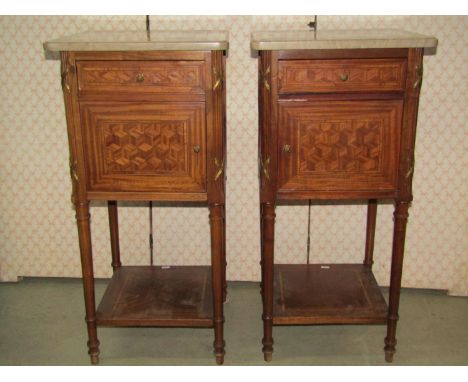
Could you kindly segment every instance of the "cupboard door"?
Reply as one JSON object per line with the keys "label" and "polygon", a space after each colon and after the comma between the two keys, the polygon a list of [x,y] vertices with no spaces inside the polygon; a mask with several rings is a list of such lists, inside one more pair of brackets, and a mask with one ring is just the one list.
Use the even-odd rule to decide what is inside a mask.
{"label": "cupboard door", "polygon": [[309,190],[324,191],[348,191],[395,190],[397,186],[398,155],[400,140],[403,100],[370,101],[349,101],[279,102],[279,142],[278,152],[279,164],[278,185],[279,191]]}
{"label": "cupboard door", "polygon": [[82,121],[88,186],[88,191],[138,192],[142,191],[163,192],[206,192],[206,144],[205,103],[161,103],[157,104],[127,103],[91,103],[81,102],[80,107]]}

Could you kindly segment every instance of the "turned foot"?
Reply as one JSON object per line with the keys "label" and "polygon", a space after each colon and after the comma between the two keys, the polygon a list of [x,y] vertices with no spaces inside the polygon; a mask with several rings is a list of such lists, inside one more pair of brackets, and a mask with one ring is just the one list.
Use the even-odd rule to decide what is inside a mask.
{"label": "turned foot", "polygon": [[393,361],[394,355],[396,352],[396,339],[391,340],[387,337],[386,339],[385,337],[385,345],[384,349],[385,353],[385,361],[390,363],[391,362]]}
{"label": "turned foot", "polygon": [[389,363],[393,362],[394,353],[396,352],[393,351],[385,351],[385,361]]}
{"label": "turned foot", "polygon": [[273,341],[272,339],[267,341],[268,340],[263,339],[262,342],[263,346],[262,351],[264,355],[264,359],[266,362],[270,362],[272,360],[273,346]]}
{"label": "turned foot", "polygon": [[91,362],[94,366],[95,365],[99,364],[99,354],[92,354],[93,355],[90,355]]}
{"label": "turned foot", "polygon": [[99,363],[99,353],[100,355],[99,346],[100,344],[96,337],[96,329],[95,322],[93,321],[88,321],[88,329],[91,329],[93,340],[88,340],[87,344],[88,348],[88,352],[92,364],[95,365]]}
{"label": "turned foot", "polygon": [[224,355],[216,355],[216,364],[221,365],[224,363]]}
{"label": "turned foot", "polygon": [[213,351],[216,358],[216,363],[219,365],[223,364],[224,360],[225,350],[225,342],[224,340],[218,341],[220,340],[215,340],[213,344],[214,348],[214,351]]}

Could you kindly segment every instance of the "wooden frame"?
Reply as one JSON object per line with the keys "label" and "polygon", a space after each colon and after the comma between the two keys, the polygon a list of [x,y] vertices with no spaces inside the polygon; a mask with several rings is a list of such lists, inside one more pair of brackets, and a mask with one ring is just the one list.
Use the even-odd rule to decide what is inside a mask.
{"label": "wooden frame", "polygon": [[[214,349],[217,364],[222,364],[224,360],[223,315],[223,302],[226,296],[225,211],[225,155],[226,151],[225,116],[225,59],[222,51],[137,51],[133,52],[61,52],[61,69],[70,151],[70,169],[73,190],[72,199],[75,206],[79,239],[84,291],[89,354],[93,364],[99,362],[99,341],[97,335],[97,326],[172,326],[213,327],[215,336]],[[202,177],[200,189],[187,188],[179,182],[178,186],[157,188],[158,178],[147,179],[147,187],[132,181],[131,170],[126,178],[126,188],[113,187],[112,182],[106,188],[98,190],[92,186],[92,173],[96,166],[88,161],[90,152],[85,143],[90,139],[85,130],[96,128],[93,124],[86,124],[80,111],[88,105],[128,105],[136,113],[162,101],[168,106],[189,101],[198,105],[203,101],[203,112],[198,116],[204,119],[199,126],[202,141],[196,149],[201,157],[200,168],[196,173]],[[150,200],[191,202],[202,201],[208,205],[211,231],[211,267],[176,267],[168,272],[156,267],[123,267],[120,259],[117,200]],[[80,93],[77,68],[90,61],[99,61],[104,68],[109,61],[131,61],[133,66],[137,60],[143,62],[142,67],[151,69],[152,62],[158,67],[159,61],[172,61],[177,68],[177,61],[195,61],[202,70],[201,84],[203,92],[190,98],[171,95],[170,88],[166,87],[162,93],[140,92],[133,86],[131,92],[125,92],[125,85],[109,99],[99,91],[99,87],[90,92]],[[89,200],[108,200],[112,261],[114,276],[98,310],[96,310],[89,205]],[[169,316],[157,313],[161,303],[157,298],[160,288],[151,281],[159,277],[166,278],[174,301],[180,298],[180,293],[192,293],[194,305],[203,304],[203,316],[198,316],[177,311],[176,304],[164,308],[172,309],[173,314]],[[140,313],[135,313],[132,297],[139,289],[146,287],[149,282],[152,286],[152,299],[141,301]],[[115,303],[121,296],[127,296],[128,300],[119,300],[124,310],[117,309]],[[206,284],[210,288],[209,293],[201,293]],[[174,278],[180,278],[184,281],[170,284]],[[165,183],[175,176],[169,173]],[[99,160],[103,154],[95,151]],[[174,106],[175,116],[178,109]]]}
{"label": "wooden frame", "polygon": [[[414,149],[418,103],[422,74],[423,50],[419,48],[409,49],[298,50],[271,51],[263,50],[259,52],[259,160],[260,186],[262,295],[263,305],[263,350],[265,361],[271,361],[273,351],[272,325],[352,323],[386,323],[385,358],[390,363],[393,359],[396,342],[396,330],[408,208],[412,198],[411,184],[414,165]],[[377,100],[384,110],[387,104],[400,101],[403,107],[392,127],[398,142],[388,148],[397,160],[392,166],[392,187],[377,187],[364,188],[352,179],[345,181],[346,173],[330,187],[326,183],[315,187],[318,178],[303,179],[287,189],[282,188],[281,182],[285,179],[283,166],[288,165],[281,156],[287,122],[280,112],[283,105],[326,105],[325,109],[333,120],[335,113],[333,105],[352,100],[358,101]],[[288,266],[274,264],[275,206],[280,201],[290,199],[368,200],[368,207],[365,254],[363,265],[336,266],[328,264]],[[353,60],[353,68],[359,68],[360,59],[368,66],[375,59],[378,64],[387,60],[397,63],[403,68],[403,88],[391,87],[387,90],[377,91],[373,86],[364,91],[350,87],[347,93],[342,86],[337,93],[330,88],[323,94],[325,87],[315,89],[313,85],[300,88],[300,82],[294,85],[294,93],[281,95],[278,89],[280,79],[279,66],[288,66],[288,60],[294,60],[293,68],[301,60],[306,63],[312,59],[315,71],[323,61],[328,68],[331,60]],[[391,197],[395,203],[391,275],[388,310],[382,315],[383,298],[377,295],[378,291],[372,272],[377,200]],[[347,302],[366,313],[352,315],[337,305],[349,291],[350,285],[356,285],[355,293],[347,296]],[[299,287],[296,281],[309,275],[312,280],[322,279],[326,281],[315,285],[315,296],[310,296],[307,286]],[[288,300],[303,306],[288,305]],[[288,299],[288,293],[294,293],[294,299]],[[347,276],[349,281],[346,288],[343,283]],[[366,302],[365,295],[374,296]],[[328,278],[323,274],[330,270]],[[358,286],[367,285],[364,290]],[[356,107],[357,113],[362,109]]]}

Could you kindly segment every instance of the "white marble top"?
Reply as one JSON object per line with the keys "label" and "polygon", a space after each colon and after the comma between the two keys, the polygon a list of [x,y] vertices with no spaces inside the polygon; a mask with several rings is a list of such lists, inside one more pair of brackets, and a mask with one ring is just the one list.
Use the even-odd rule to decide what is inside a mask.
{"label": "white marble top", "polygon": [[436,38],[406,31],[393,29],[362,29],[360,30],[318,30],[315,34],[313,30],[279,31],[257,31],[252,33],[251,40],[251,47],[255,50],[285,50],[318,49],[357,49],[380,48],[435,48],[438,42]]}
{"label": "white marble top", "polygon": [[224,31],[206,31],[202,30],[184,31],[164,31],[152,30],[149,37],[145,31],[89,31],[48,41],[44,43],[44,49],[51,51],[126,51],[130,50],[134,51],[153,50],[228,50],[228,32]]}

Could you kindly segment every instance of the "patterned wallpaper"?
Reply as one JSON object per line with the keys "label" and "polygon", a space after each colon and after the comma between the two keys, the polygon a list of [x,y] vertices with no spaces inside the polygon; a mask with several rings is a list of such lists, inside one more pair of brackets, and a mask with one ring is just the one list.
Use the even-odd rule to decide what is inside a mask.
{"label": "patterned wallpaper", "polygon": [[[63,102],[59,78],[59,61],[44,54],[42,41],[85,30],[123,29],[142,30],[145,24],[144,16],[123,16],[11,17],[1,16],[0,24],[0,281],[14,281],[20,276],[80,277],[77,235],[70,198],[71,185],[68,172],[68,153]],[[451,294],[468,295],[467,172],[467,88],[466,73],[468,33],[468,17],[364,16],[319,16],[319,29],[374,28],[399,28],[436,36],[439,40],[438,54],[426,56],[417,135],[413,203],[408,226],[403,285],[407,287],[449,289]],[[311,16],[151,16],[152,29],[227,29],[230,33],[230,48],[227,66],[227,133],[228,137],[227,228],[228,276],[229,280],[259,280],[260,274],[257,157],[257,61],[249,46],[250,33],[254,30],[305,28]],[[208,212],[206,208],[173,206],[157,203],[153,212],[155,240],[155,259],[157,264],[208,264],[210,259]],[[361,262],[363,258],[366,214],[366,205],[323,203],[313,203],[311,210],[311,262]],[[305,263],[306,250],[308,207],[302,203],[277,207],[276,262]],[[127,264],[149,264],[148,235],[148,209],[146,203],[119,203],[122,261]],[[392,234],[392,205],[379,206],[377,226],[374,270],[380,285],[388,285]],[[98,278],[111,276],[109,239],[106,204],[92,203],[92,221],[95,271]]]}

